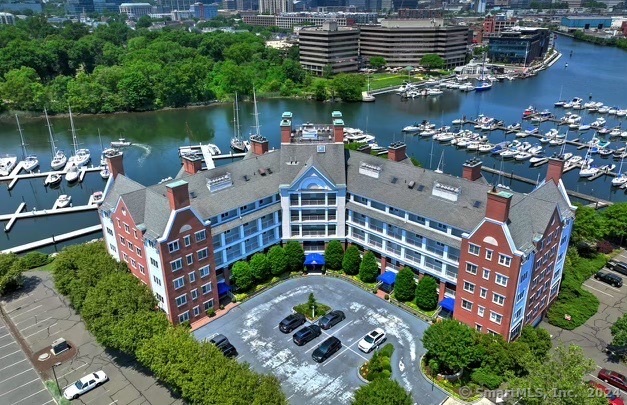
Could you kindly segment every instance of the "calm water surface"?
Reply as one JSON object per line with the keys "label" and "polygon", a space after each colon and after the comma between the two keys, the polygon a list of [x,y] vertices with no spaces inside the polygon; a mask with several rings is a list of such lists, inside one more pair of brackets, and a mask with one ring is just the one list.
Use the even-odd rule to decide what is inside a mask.
{"label": "calm water surface", "polygon": [[[441,96],[403,101],[396,94],[378,95],[375,103],[320,103],[302,100],[268,100],[259,102],[261,133],[269,139],[271,147],[280,147],[279,121],[283,111],[292,111],[295,125],[305,122],[329,123],[332,110],[341,110],[347,126],[357,127],[376,135],[379,144],[386,145],[395,140],[404,140],[408,146],[408,154],[417,158],[427,167],[435,168],[443,155],[444,172],[461,176],[461,163],[470,156],[467,152],[423,138],[402,135],[401,130],[405,125],[427,119],[439,126],[450,125],[451,121],[464,115],[471,117],[483,114],[503,120],[508,124],[521,121],[522,112],[529,104],[541,109],[553,109],[553,103],[561,97],[567,99],[577,96],[627,108],[625,93],[627,89],[627,52],[614,48],[601,47],[558,36],[557,47],[564,55],[554,66],[530,79],[496,83],[491,91],[480,93],[463,93],[456,90],[446,90]],[[99,129],[105,145],[123,135],[135,144],[125,150],[125,167],[127,175],[143,184],[153,184],[166,177],[175,175],[181,166],[176,147],[192,143],[214,142],[226,153],[229,149],[229,140],[233,133],[233,105],[215,105],[206,108],[101,116],[76,116],[75,123],[81,147],[89,147],[96,163],[101,149],[98,134]],[[97,172],[87,174],[83,183],[69,187],[64,181],[60,188],[49,190],[43,187],[43,178],[19,181],[11,191],[7,191],[7,183],[0,183],[0,214],[14,212],[21,201],[26,201],[28,209],[51,207],[59,194],[71,194],[74,205],[85,204],[92,192],[103,189],[105,183]],[[94,211],[46,218],[18,220],[9,234],[0,235],[0,250],[99,223]],[[567,188],[614,201],[627,201],[627,196],[623,190],[612,190],[609,177],[604,176],[594,181],[581,180],[574,169],[563,177]],[[29,150],[39,156],[43,170],[48,170],[50,158],[47,127],[43,118],[20,120]],[[534,179],[545,174],[546,166],[536,169],[530,168],[528,163],[504,162],[482,154],[484,165],[498,168]],[[15,122],[0,122],[0,153],[14,153],[20,155],[19,138]],[[68,117],[51,118],[58,146],[69,152],[72,148]],[[252,103],[240,103],[240,121],[242,134],[248,134],[254,124]],[[499,130],[488,135],[494,143],[506,139]],[[584,123],[590,123],[597,116],[580,110]],[[532,186],[514,183],[511,187],[522,192],[529,191]],[[593,131],[579,135],[571,134],[585,140],[592,139]],[[609,127],[622,123],[619,119],[607,117]],[[543,133],[555,125],[544,122],[540,128]],[[496,177],[485,173],[489,181],[499,182]],[[585,151],[579,151],[571,147],[566,150],[583,155]],[[601,165],[606,162],[597,155],[594,160]],[[555,114],[559,117],[565,113],[556,108]],[[625,146],[614,141],[613,147]],[[526,138],[533,143],[539,142],[534,138]],[[186,122],[191,132],[186,132]]]}

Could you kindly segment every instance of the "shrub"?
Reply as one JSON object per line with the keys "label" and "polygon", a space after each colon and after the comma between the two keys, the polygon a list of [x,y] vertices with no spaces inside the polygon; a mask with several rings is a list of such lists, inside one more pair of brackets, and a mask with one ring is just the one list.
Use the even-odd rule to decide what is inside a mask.
{"label": "shrub", "polygon": [[418,283],[415,294],[416,298],[415,302],[418,307],[423,310],[429,311],[434,310],[437,306],[439,296],[437,291],[438,285],[437,281],[433,278],[429,276],[425,275]]}
{"label": "shrub", "polygon": [[10,253],[8,254],[0,254],[0,295],[13,291],[21,287],[23,281],[22,270],[19,265],[19,260],[15,254]]}
{"label": "shrub", "polygon": [[362,282],[369,283],[375,282],[376,278],[379,273],[379,268],[377,264],[376,258],[373,253],[369,251],[365,253],[362,261],[359,268],[359,277]]}
{"label": "shrub", "polygon": [[408,267],[403,267],[397,275],[394,287],[394,297],[399,301],[403,302],[410,301],[414,300],[415,296],[416,288],[416,283],[414,277],[414,272]]}
{"label": "shrub", "polygon": [[347,249],[344,255],[342,263],[342,268],[345,273],[349,275],[354,275],[358,274],[361,262],[361,259],[359,250],[356,246],[352,245],[347,248]]}
{"label": "shrub", "polygon": [[376,351],[364,367],[365,371],[363,376],[369,381],[373,381],[377,379],[386,379],[390,378],[392,369],[391,368],[391,356],[394,350],[392,344],[387,344],[383,349]]}
{"label": "shrub", "polygon": [[325,250],[325,256],[326,268],[334,270],[338,270],[342,268],[342,263],[344,255],[344,250],[340,241],[336,240],[331,240],[328,244]]}
{"label": "shrub", "polygon": [[250,289],[253,285],[254,281],[254,277],[251,271],[250,267],[248,263],[244,261],[237,261],[233,266],[231,272],[231,277],[239,289],[244,290],[244,291]]}
{"label": "shrub", "polygon": [[414,402],[410,394],[406,392],[402,386],[397,381],[390,379],[378,379],[368,384],[364,385],[355,391],[355,398],[351,405],[412,405]]}
{"label": "shrub", "polygon": [[435,359],[431,359],[430,361],[429,359],[428,365],[432,375],[437,375],[440,371],[440,366],[439,362]]}
{"label": "shrub", "polygon": [[206,313],[208,317],[214,317],[216,314],[215,309],[211,308],[207,310]]}
{"label": "shrub", "polygon": [[394,347],[391,343],[387,343],[384,347],[379,350],[380,353],[384,356],[392,358],[391,357],[394,351]]}
{"label": "shrub", "polygon": [[599,242],[598,242],[596,247],[598,252],[602,254],[611,254],[614,249],[613,245],[609,242],[607,240],[603,240]]}
{"label": "shrub", "polygon": [[493,390],[499,387],[503,381],[502,377],[482,368],[478,368],[472,372],[471,376],[471,380],[476,383],[491,390]]}
{"label": "shrub", "polygon": [[304,265],[305,256],[303,248],[299,242],[295,241],[290,241],[285,245],[284,250],[287,258],[288,266],[291,271],[303,271]]}
{"label": "shrub", "polygon": [[30,252],[23,256],[19,260],[19,265],[22,270],[29,270],[34,268],[41,267],[47,264],[51,261],[49,255],[39,252]]}
{"label": "shrub", "polygon": [[271,248],[268,252],[267,257],[270,263],[272,276],[278,276],[286,272],[289,268],[289,263],[283,247],[276,245]]}
{"label": "shrub", "polygon": [[476,345],[477,337],[477,332],[456,320],[449,319],[431,325],[424,333],[422,338],[423,346],[428,352],[429,357],[437,360],[444,371],[449,374],[457,372],[471,364],[476,359],[477,351]]}
{"label": "shrub", "polygon": [[268,279],[271,275],[272,268],[270,263],[268,259],[265,254],[261,253],[256,253],[251,259],[249,263],[250,270],[253,277],[258,281],[262,282]]}

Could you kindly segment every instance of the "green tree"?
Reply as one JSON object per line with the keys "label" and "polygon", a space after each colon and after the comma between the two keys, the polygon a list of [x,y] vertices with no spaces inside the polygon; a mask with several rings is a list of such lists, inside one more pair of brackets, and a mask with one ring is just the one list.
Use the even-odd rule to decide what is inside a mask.
{"label": "green tree", "polygon": [[404,390],[397,381],[389,379],[375,379],[374,381],[362,386],[355,391],[355,396],[352,405],[411,405],[415,402],[412,399],[410,394]]}
{"label": "green tree", "polygon": [[323,67],[322,76],[326,79],[331,79],[331,78],[333,75],[333,67],[331,64],[327,64]]}
{"label": "green tree", "polygon": [[612,325],[611,330],[612,338],[613,336],[612,344],[616,346],[627,346],[627,314],[624,314]]}
{"label": "green tree", "polygon": [[387,62],[384,57],[380,56],[375,56],[370,58],[369,65],[370,63],[371,68],[379,70],[380,69],[384,67],[387,63]]}
{"label": "green tree", "polygon": [[[627,203],[616,203],[603,210],[601,216],[603,217],[606,227],[606,235],[619,241],[622,245],[625,236],[627,236]],[[579,209],[578,207],[577,214],[578,214]]]}
{"label": "green tree", "polygon": [[593,208],[581,205],[578,205],[577,209],[571,238],[574,243],[589,242],[593,242],[603,237],[606,232],[606,224],[603,216],[602,216]]}
{"label": "green tree", "polygon": [[135,313],[126,314],[117,321],[111,327],[111,333],[112,339],[111,346],[126,353],[130,353],[134,355],[140,346],[147,340],[154,336],[164,334],[170,324],[164,312],[152,310],[143,310]]}
{"label": "green tree", "polygon": [[342,73],[335,76],[331,82],[331,86],[337,96],[341,98],[344,101],[360,101],[361,99],[362,89],[365,83],[365,79],[363,75],[355,74],[346,74]]}
{"label": "green tree", "polygon": [[434,278],[427,275],[424,275],[419,281],[417,285],[415,294],[416,300],[416,305],[420,308],[424,310],[430,311],[436,309],[438,301],[439,296],[438,291],[438,283]]}
{"label": "green tree", "polygon": [[304,250],[302,246],[299,242],[295,241],[290,241],[285,245],[284,250],[287,258],[289,270],[295,272],[303,270],[304,266],[305,255]]}
{"label": "green tree", "polygon": [[325,252],[325,259],[326,267],[333,270],[338,270],[342,268],[342,263],[344,256],[344,250],[340,241],[336,240],[331,240],[327,245]]}
{"label": "green tree", "polygon": [[237,287],[243,291],[245,291],[252,287],[254,283],[254,276],[248,263],[244,261],[237,261],[233,266],[231,270],[231,277]]}
{"label": "green tree", "polygon": [[0,295],[2,295],[15,290],[22,286],[23,279],[22,274],[23,270],[19,264],[19,260],[16,254],[10,253],[4,254],[0,253]]}
{"label": "green tree", "polygon": [[[527,405],[564,405],[577,404],[598,405],[607,404],[607,399],[603,396],[590,395],[590,389],[588,385],[582,383],[583,378],[595,369],[595,365],[593,361],[585,357],[583,351],[580,347],[573,345],[567,347],[560,345],[553,350],[544,361],[535,360],[531,355],[526,358],[528,374],[523,377],[514,378],[509,381],[509,387],[515,392],[527,393],[532,392],[542,395],[524,395],[519,398],[519,403]],[[563,392],[569,395],[555,395]]]}
{"label": "green tree", "polygon": [[523,327],[520,337],[517,340],[517,342],[527,344],[532,353],[537,360],[542,361],[547,355],[552,346],[551,337],[548,331],[539,327],[535,328],[529,325]]}
{"label": "green tree", "polygon": [[445,67],[445,62],[443,58],[436,54],[425,54],[420,61],[420,65],[429,71],[435,69],[441,69]]}
{"label": "green tree", "polygon": [[144,15],[140,17],[137,22],[136,25],[137,28],[147,28],[151,26],[152,26],[152,20],[149,15]]}
{"label": "green tree", "polygon": [[283,247],[276,245],[271,248],[268,252],[267,256],[271,266],[271,271],[272,275],[277,276],[281,275],[287,271],[289,267],[289,263]]}
{"label": "green tree", "polygon": [[11,70],[4,75],[4,82],[0,82],[0,97],[7,106],[11,109],[29,110],[34,111],[41,110],[45,102],[45,93],[44,88],[36,71],[29,67],[22,67],[18,70]]}
{"label": "green tree", "polygon": [[364,254],[364,255],[359,268],[359,279],[366,283],[372,283],[376,281],[376,276],[380,273],[376,258],[373,252],[369,251]]}
{"label": "green tree", "polygon": [[477,340],[477,332],[456,320],[448,319],[443,321],[432,324],[425,332],[422,338],[423,345],[428,352],[427,354],[429,358],[436,359],[446,372],[457,372],[468,367],[477,358],[477,350],[475,344]]}
{"label": "green tree", "polygon": [[347,248],[342,261],[342,268],[345,273],[349,275],[354,275],[358,274],[360,267],[361,262],[361,258],[359,250],[355,245],[352,245]]}
{"label": "green tree", "polygon": [[399,272],[396,277],[394,288],[394,297],[401,302],[412,301],[415,299],[416,285],[414,273],[411,268],[404,266]]}
{"label": "green tree", "polygon": [[314,99],[318,101],[325,101],[327,98],[327,86],[326,81],[317,79],[319,80],[314,81],[313,85]]}
{"label": "green tree", "polygon": [[251,273],[256,280],[262,282],[268,279],[271,275],[272,267],[268,259],[265,254],[261,253],[256,253],[251,259],[249,263]]}

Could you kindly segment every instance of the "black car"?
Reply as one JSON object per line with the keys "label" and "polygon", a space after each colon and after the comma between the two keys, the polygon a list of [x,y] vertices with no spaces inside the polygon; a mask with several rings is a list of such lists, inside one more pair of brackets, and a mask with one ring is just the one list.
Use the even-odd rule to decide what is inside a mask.
{"label": "black car", "polygon": [[312,354],[312,358],[317,362],[320,363],[324,361],[341,348],[341,341],[336,337],[332,336],[327,339],[314,350]]}
{"label": "black car", "polygon": [[620,288],[623,284],[622,278],[614,274],[601,272],[599,270],[594,276],[595,279],[606,283],[617,288]]}
{"label": "black car", "polygon": [[229,340],[224,335],[220,334],[216,334],[208,341],[211,343],[220,349],[221,349],[225,346],[230,344]]}
{"label": "black car", "polygon": [[624,275],[627,276],[627,264],[622,262],[619,262],[612,260],[607,263],[607,267],[612,270],[619,273]]}
{"label": "black car", "polygon": [[279,329],[284,333],[289,333],[305,323],[306,319],[304,315],[297,313],[295,313],[288,316],[282,320],[279,324]]}
{"label": "black car", "polygon": [[313,324],[302,328],[293,335],[293,340],[296,345],[301,346],[309,342],[317,337],[321,335],[322,332],[320,326]]}
{"label": "black car", "polygon": [[234,346],[230,343],[227,343],[227,344],[220,348],[220,349],[225,357],[230,358],[239,356],[238,355],[238,353]]}
{"label": "black car", "polygon": [[345,319],[345,314],[341,311],[335,310],[330,312],[321,318],[318,323],[321,328],[326,330],[329,329]]}

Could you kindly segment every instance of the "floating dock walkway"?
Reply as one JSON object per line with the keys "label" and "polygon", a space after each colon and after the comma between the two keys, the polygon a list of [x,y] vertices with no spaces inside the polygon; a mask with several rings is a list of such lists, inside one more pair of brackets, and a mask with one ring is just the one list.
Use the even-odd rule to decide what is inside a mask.
{"label": "floating dock walkway", "polygon": [[[8,176],[0,177],[0,181],[9,181],[8,190],[11,190],[19,180],[24,179],[31,179],[41,177],[46,177],[50,174],[55,174],[64,175],[68,172],[66,170],[56,171],[52,171],[40,172],[42,171],[19,174],[22,169],[22,163],[24,162],[19,162],[17,166],[14,169]],[[98,172],[103,169],[99,166],[93,166],[89,167],[81,167],[80,172],[79,181],[82,182],[86,173],[89,172]]]}
{"label": "floating dock walkway", "polygon": [[22,245],[11,248],[5,249],[0,253],[20,253],[35,249],[78,237],[101,231],[102,229],[101,225],[94,225],[92,226],[48,238],[43,239]]}

